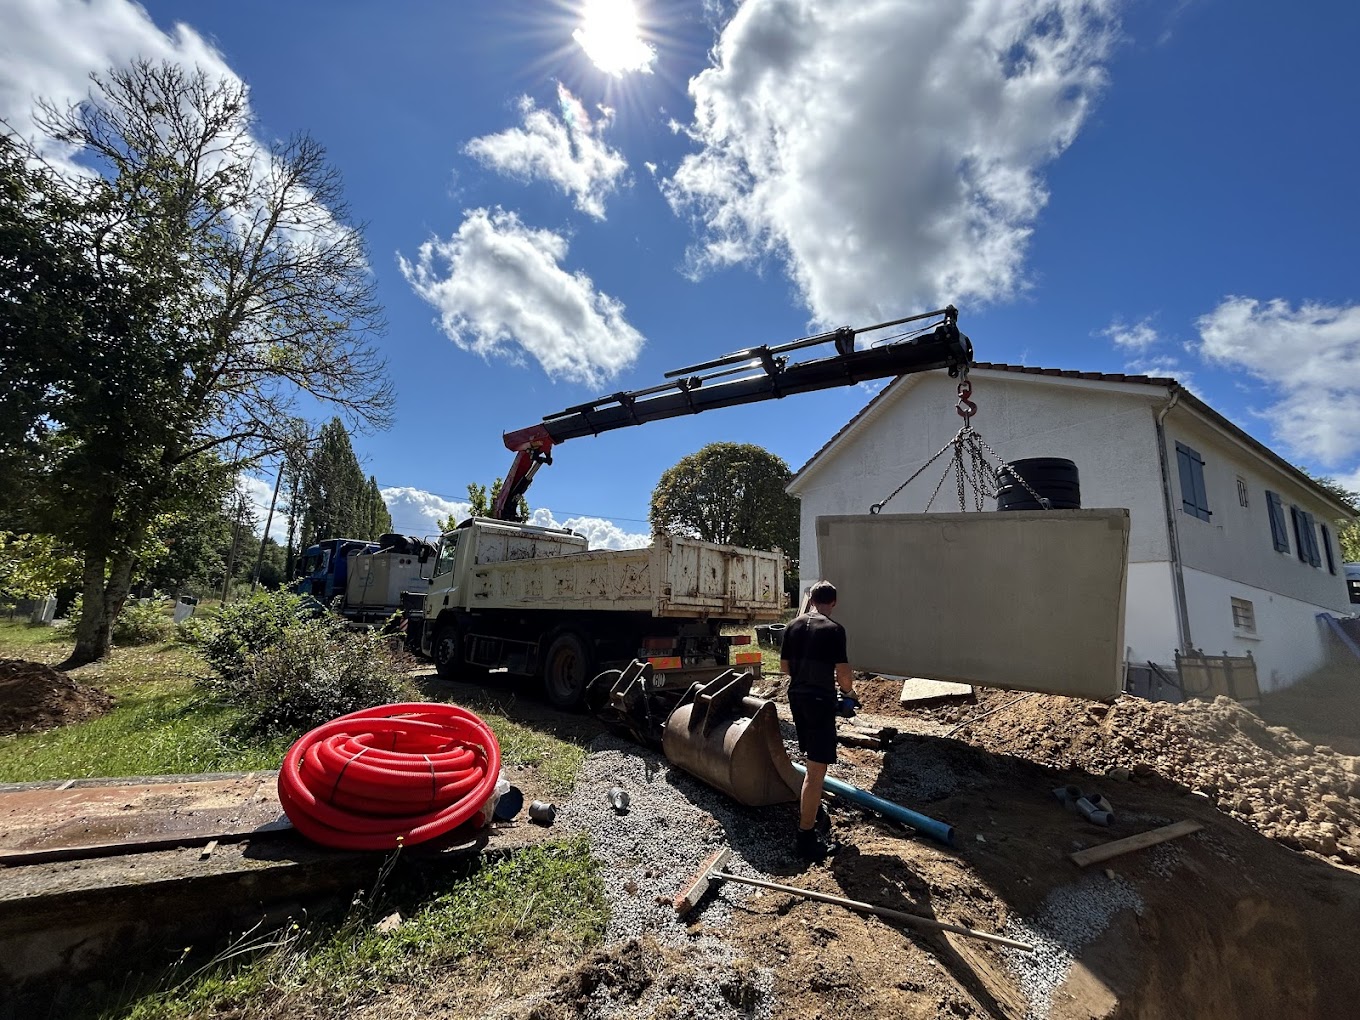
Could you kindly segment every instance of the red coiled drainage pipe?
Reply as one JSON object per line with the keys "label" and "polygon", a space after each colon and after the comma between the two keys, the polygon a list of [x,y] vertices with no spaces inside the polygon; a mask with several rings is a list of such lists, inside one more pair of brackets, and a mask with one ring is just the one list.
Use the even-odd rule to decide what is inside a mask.
{"label": "red coiled drainage pipe", "polygon": [[278,777],[278,795],[287,817],[301,834],[327,847],[356,850],[387,850],[428,840],[456,829],[479,812],[491,797],[500,772],[500,749],[492,730],[473,713],[454,705],[435,703],[404,703],[376,707],[344,715],[305,734],[288,750]]}

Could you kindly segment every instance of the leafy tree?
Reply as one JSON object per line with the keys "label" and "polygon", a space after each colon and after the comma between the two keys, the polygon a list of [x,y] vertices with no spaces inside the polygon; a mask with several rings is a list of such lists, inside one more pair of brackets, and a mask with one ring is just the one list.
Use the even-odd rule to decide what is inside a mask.
{"label": "leafy tree", "polygon": [[[101,658],[109,649],[111,625],[130,589],[137,554],[159,516],[184,506],[196,457],[232,448],[231,467],[287,445],[298,395],[334,406],[356,424],[383,427],[389,420],[393,394],[372,338],[382,327],[361,233],[347,223],[340,182],[317,142],[300,135],[264,150],[252,139],[244,85],[171,65],[141,62],[94,77],[89,101],[63,109],[40,101],[36,147],[8,133],[0,154],[0,369],[9,395],[0,403],[0,447],[21,450],[2,464],[41,490],[49,531],[82,552],[84,607],[68,667]],[[64,145],[98,174],[64,174],[42,164],[41,148]]]}
{"label": "leafy tree", "polygon": [[[1360,561],[1360,521],[1355,517],[1350,518],[1339,518],[1335,520],[1337,542],[1340,548],[1343,561],[1350,562]],[[1360,494],[1347,488],[1333,478],[1313,476],[1309,473],[1315,482],[1352,511],[1356,516],[1360,518]]]}
{"label": "leafy tree", "polygon": [[53,536],[40,534],[13,534],[0,531],[0,595],[13,599],[35,599],[51,597],[59,588],[70,584],[80,576],[80,561],[63,548]]}
{"label": "leafy tree", "polygon": [[370,515],[365,504],[367,490],[347,431],[338,417],[323,426],[313,451],[308,459],[302,481],[302,543],[306,545],[324,538],[339,537],[367,538],[371,536],[359,533],[367,529]]}
{"label": "leafy tree", "polygon": [[650,520],[654,531],[700,538],[706,541],[769,550],[777,548],[795,556],[799,538],[800,512],[798,500],[784,491],[793,474],[784,460],[756,445],[721,442],[710,444],[663,472],[651,499]]}
{"label": "leafy tree", "polygon": [[[505,480],[498,476],[492,483],[489,493],[485,485],[470,482],[467,488],[469,507],[468,517],[491,517]],[[530,509],[526,498],[521,494],[517,499],[514,512],[514,520],[525,521],[530,515]],[[458,525],[457,514],[451,513],[438,523],[441,532],[451,531]]]}

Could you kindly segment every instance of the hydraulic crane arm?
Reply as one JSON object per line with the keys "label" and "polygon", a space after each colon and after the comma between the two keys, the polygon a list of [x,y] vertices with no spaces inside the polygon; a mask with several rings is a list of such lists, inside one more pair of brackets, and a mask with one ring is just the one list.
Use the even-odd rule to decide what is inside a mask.
{"label": "hydraulic crane arm", "polygon": [[[617,393],[546,416],[542,422],[504,435],[504,443],[516,455],[491,513],[499,520],[513,519],[513,508],[541,466],[552,462],[552,447],[569,439],[683,415],[945,367],[953,377],[973,362],[971,341],[957,327],[957,311],[952,305],[945,309],[856,329],[846,327],[773,347],[763,345],[665,374],[668,382],[640,390]],[[856,338],[862,334],[935,317],[943,318],[933,329],[928,326],[861,350],[855,350]],[[835,355],[789,364],[788,352],[834,343]]]}

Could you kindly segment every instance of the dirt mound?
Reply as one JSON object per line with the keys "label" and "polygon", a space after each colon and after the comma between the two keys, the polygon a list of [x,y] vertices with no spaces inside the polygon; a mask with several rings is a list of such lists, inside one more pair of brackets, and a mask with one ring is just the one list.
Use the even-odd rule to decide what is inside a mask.
{"label": "dirt mound", "polygon": [[0,659],[0,735],[40,731],[92,718],[102,714],[113,706],[113,698],[103,690],[80,685],[62,673],[44,664],[13,659]]}
{"label": "dirt mound", "polygon": [[1343,754],[1360,756],[1360,663],[1349,668],[1337,666],[1323,670],[1279,692],[1265,695],[1255,712],[1270,723],[1285,726],[1312,743],[1330,746]]}
{"label": "dirt mound", "polygon": [[498,1020],[575,1020],[626,1016],[674,1019],[698,1016],[714,1018],[753,1016],[769,993],[748,960],[733,959],[717,962],[689,948],[677,950],[646,937],[590,953],[557,980],[547,993],[491,1013]]}
{"label": "dirt mound", "polygon": [[[965,725],[957,735],[991,752],[1015,755],[1055,768],[1077,768],[1118,779],[1155,774],[1209,798],[1224,812],[1289,846],[1309,850],[1348,864],[1360,864],[1360,759],[1310,744],[1285,727],[1269,725],[1249,709],[1225,697],[1176,705],[1121,697],[1113,706],[1048,695],[1033,695]],[[961,722],[1019,697],[1009,692],[985,692],[977,706],[951,710]],[[950,711],[936,713],[947,722]]]}

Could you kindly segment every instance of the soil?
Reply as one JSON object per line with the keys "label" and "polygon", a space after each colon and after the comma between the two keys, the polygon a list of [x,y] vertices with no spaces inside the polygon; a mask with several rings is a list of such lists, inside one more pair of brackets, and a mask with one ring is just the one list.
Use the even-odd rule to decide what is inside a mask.
{"label": "soil", "polygon": [[86,720],[104,714],[113,706],[114,698],[101,689],[84,686],[73,681],[63,673],[43,664],[14,659],[0,659],[0,736],[39,731]]}
{"label": "soil", "polygon": [[[1032,956],[961,936],[932,933],[775,892],[762,892],[732,907],[736,927],[722,935],[736,951],[726,980],[751,1002],[744,1015],[775,1018],[982,1017],[1023,1019],[1321,1017],[1353,1016],[1360,986],[1349,934],[1360,929],[1359,857],[1360,761],[1309,741],[1228,699],[1171,706],[1124,698],[1110,705],[979,688],[975,695],[907,711],[897,701],[900,683],[861,678],[862,716],[842,728],[893,725],[901,732],[885,752],[843,746],[833,775],[955,826],[955,846],[941,846],[843,803],[832,805],[834,833],[845,846],[830,860],[773,879],[1027,941],[1038,949]],[[541,989],[502,1014],[519,1018],[697,1015],[660,1008],[653,989],[682,981],[687,962],[666,949],[630,943],[601,951],[542,980]],[[1068,854],[1187,818],[1204,826],[1196,833],[1081,869]],[[1069,784],[1112,801],[1116,821],[1098,827],[1060,804],[1052,790]],[[752,836],[734,828],[723,837],[740,854]],[[695,940],[708,936],[701,903],[692,930]],[[1327,738],[1325,716],[1317,715],[1315,739]],[[765,689],[779,698],[780,677],[768,677]],[[609,1009],[601,1008],[600,983],[610,989]]]}
{"label": "soil", "polygon": [[[959,1017],[1005,1020],[1328,1018],[1356,1015],[1360,975],[1351,958],[1360,912],[1360,759],[1345,753],[1358,716],[1341,714],[1360,687],[1360,676],[1318,678],[1310,689],[1271,697],[1250,708],[1223,698],[1172,705],[1123,697],[1110,704],[991,690],[907,710],[898,703],[899,682],[861,677],[862,715],[840,723],[845,730],[893,726],[899,733],[883,751],[842,746],[833,776],[954,826],[954,845],[946,846],[838,800],[831,803],[833,832],[843,849],[824,863],[770,871],[770,879],[1017,939],[1036,947],[1031,955],[955,934],[936,933],[773,891],[736,895],[719,884],[689,917],[688,943],[677,946],[646,936],[608,945],[575,960],[538,955],[450,970],[433,984],[383,992],[354,1013],[375,1020],[421,1013],[537,1020],[719,1016],[807,1020]],[[1200,831],[1082,869],[1068,855],[1182,820],[1199,822]],[[502,691],[498,709],[527,724],[586,742],[595,724]],[[1068,784],[1110,800],[1113,824],[1098,826],[1060,804],[1052,791]],[[757,858],[771,825],[720,824],[716,838],[747,860]],[[793,807],[781,805],[750,812],[793,838]],[[783,678],[768,675],[761,688],[779,700]],[[692,875],[674,874],[677,891]]]}

